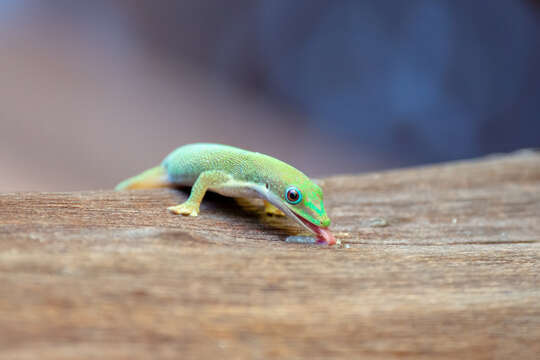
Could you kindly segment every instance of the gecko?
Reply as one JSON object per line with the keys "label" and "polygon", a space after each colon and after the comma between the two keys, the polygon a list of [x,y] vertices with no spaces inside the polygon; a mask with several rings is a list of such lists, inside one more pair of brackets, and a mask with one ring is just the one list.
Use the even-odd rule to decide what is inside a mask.
{"label": "gecko", "polygon": [[160,165],[145,171],[118,184],[115,189],[122,190],[183,186],[191,186],[191,191],[187,200],[179,205],[168,207],[169,211],[177,215],[196,216],[200,213],[200,204],[207,190],[229,197],[259,198],[263,200],[265,212],[274,215],[287,216],[297,222],[316,236],[319,243],[335,244],[336,240],[328,228],[331,222],[325,210],[322,189],[303,173],[292,166],[271,156],[226,145],[205,143],[196,143],[182,146],[167,155]]}

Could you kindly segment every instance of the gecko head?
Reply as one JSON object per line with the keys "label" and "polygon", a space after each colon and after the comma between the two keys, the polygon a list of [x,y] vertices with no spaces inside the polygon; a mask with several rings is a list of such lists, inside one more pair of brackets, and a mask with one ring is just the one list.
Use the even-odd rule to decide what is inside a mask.
{"label": "gecko head", "polygon": [[313,183],[302,186],[290,185],[284,191],[282,197],[287,207],[297,216],[299,216],[304,220],[316,226],[323,227],[328,227],[330,224],[330,220],[326,213],[323,202],[323,194],[321,188]]}
{"label": "gecko head", "polygon": [[328,229],[331,222],[325,210],[323,200],[323,193],[321,188],[311,181],[305,181],[301,183],[295,183],[281,184],[277,190],[275,197],[279,196],[279,200],[274,198],[271,202],[283,211],[287,215],[295,220],[309,230],[317,235],[319,242],[325,242],[329,244],[335,244],[335,239]]}

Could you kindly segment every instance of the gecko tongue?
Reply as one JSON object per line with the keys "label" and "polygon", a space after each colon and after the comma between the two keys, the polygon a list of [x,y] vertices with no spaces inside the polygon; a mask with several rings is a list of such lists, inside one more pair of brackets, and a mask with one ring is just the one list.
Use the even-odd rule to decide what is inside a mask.
{"label": "gecko tongue", "polygon": [[328,228],[324,228],[313,224],[309,222],[300,216],[295,214],[299,219],[317,235],[317,242],[320,243],[327,243],[328,245],[332,245],[336,244],[336,240],[335,238]]}
{"label": "gecko tongue", "polygon": [[329,245],[333,245],[337,243],[335,238],[328,228],[316,227],[317,236],[318,242],[325,242]]}

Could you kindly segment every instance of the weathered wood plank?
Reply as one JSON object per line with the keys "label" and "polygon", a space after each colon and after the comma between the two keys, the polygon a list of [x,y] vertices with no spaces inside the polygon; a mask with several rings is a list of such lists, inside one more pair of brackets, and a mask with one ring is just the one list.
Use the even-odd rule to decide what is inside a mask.
{"label": "weathered wood plank", "polygon": [[459,163],[354,176],[339,176],[323,180],[327,206],[342,246],[333,248],[285,243],[285,236],[302,231],[286,219],[264,217],[253,204],[244,204],[214,195],[204,202],[199,218],[183,218],[168,214],[165,208],[185,199],[186,192],[170,190],[129,192],[37,193],[0,194],[0,358],[158,358],[354,358],[457,358],[478,359],[505,358],[536,359],[540,351],[540,154],[530,152]]}

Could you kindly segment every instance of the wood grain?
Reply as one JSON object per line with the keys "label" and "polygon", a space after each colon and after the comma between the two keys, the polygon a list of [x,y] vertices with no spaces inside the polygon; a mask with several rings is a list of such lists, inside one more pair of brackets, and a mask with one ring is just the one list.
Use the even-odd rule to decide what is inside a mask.
{"label": "wood grain", "polygon": [[427,167],[324,179],[325,202],[341,247],[285,243],[285,236],[303,231],[287,219],[265,217],[256,205],[211,195],[204,201],[199,218],[180,217],[167,213],[166,207],[186,199],[185,191],[165,190],[124,192],[98,191],[75,193],[26,193],[0,194],[0,359],[66,359],[233,358],[237,359],[298,358],[321,359],[325,358],[504,359],[539,359],[540,345],[540,153],[522,152],[516,154]]}

